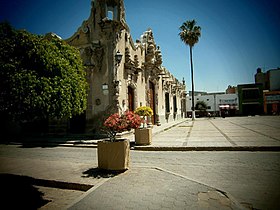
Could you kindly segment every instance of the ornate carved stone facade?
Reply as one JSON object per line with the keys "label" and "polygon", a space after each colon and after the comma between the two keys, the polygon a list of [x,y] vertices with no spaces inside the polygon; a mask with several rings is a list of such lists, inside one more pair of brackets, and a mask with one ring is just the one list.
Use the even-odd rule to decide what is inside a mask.
{"label": "ornate carved stone facade", "polygon": [[167,69],[162,66],[162,57],[160,48],[155,42],[152,30],[149,29],[134,43],[128,26],[125,19],[125,10],[123,0],[91,0],[91,12],[90,16],[82,25],[72,37],[66,40],[69,44],[77,47],[81,53],[87,73],[87,79],[90,86],[88,94],[88,106],[85,114],[87,131],[95,130],[102,116],[109,113],[120,112],[127,110],[134,110],[140,106],[150,106],[154,112],[151,122],[158,125],[165,123],[171,120],[175,120],[185,116],[186,109],[185,96],[185,84],[178,81]]}

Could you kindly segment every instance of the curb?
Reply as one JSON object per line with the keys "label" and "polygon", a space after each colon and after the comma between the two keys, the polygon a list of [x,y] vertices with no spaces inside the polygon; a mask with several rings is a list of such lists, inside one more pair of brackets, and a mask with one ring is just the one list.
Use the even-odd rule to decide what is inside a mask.
{"label": "curb", "polygon": [[161,125],[162,126],[161,129],[156,130],[158,131],[153,131],[152,136],[153,134],[153,136],[166,131],[173,128],[174,127],[178,126],[178,125],[186,122],[189,120],[181,120],[183,121],[175,122],[175,123],[165,127],[163,124],[163,126]]}
{"label": "curb", "polygon": [[4,144],[8,145],[17,145],[19,146],[28,148],[29,147],[71,147],[88,148],[97,148],[97,144],[95,143],[74,143],[68,143],[50,142],[16,142],[11,142],[7,143]]}
{"label": "curb", "polygon": [[101,186],[110,179],[105,179],[99,182],[99,183],[95,185],[83,194],[83,195],[76,198],[69,204],[67,206],[65,209],[69,209],[77,203],[84,199],[87,196]]}
{"label": "curb", "polygon": [[165,147],[145,146],[134,146],[133,150],[146,151],[253,151],[251,152],[258,151],[264,151],[279,152],[280,150],[280,146],[245,146],[239,147],[241,146],[231,147],[211,147],[213,146],[207,147]]}
{"label": "curb", "polygon": [[[175,146],[142,146],[132,145],[130,150],[147,151],[237,151],[266,152],[280,152],[280,146],[226,146],[228,147],[222,146],[205,146],[197,147],[179,146],[173,147]],[[97,148],[97,144],[95,143],[53,143],[31,142],[29,143],[24,143],[26,144],[18,143],[10,143],[8,144],[15,145],[19,145],[23,147],[67,147],[88,148]]]}

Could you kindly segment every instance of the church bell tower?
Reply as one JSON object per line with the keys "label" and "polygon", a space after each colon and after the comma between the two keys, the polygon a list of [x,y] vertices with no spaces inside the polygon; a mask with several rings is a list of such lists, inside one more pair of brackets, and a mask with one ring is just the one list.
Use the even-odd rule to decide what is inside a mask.
{"label": "church bell tower", "polygon": [[92,10],[99,11],[100,11],[100,17],[96,19],[99,22],[106,20],[112,20],[121,22],[125,22],[125,15],[124,4],[123,0],[92,0],[91,2],[92,6]]}

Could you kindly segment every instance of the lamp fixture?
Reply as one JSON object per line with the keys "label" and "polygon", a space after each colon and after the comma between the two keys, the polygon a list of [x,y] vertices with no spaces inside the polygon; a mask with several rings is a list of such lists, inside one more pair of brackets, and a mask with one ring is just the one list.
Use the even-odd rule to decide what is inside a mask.
{"label": "lamp fixture", "polygon": [[122,55],[123,56],[120,52],[119,49],[115,55],[115,60],[117,64],[118,65],[119,65],[122,59]]}

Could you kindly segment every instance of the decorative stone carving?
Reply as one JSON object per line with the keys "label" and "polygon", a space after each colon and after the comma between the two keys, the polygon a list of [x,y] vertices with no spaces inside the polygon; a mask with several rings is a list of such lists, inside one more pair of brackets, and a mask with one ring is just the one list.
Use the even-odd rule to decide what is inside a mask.
{"label": "decorative stone carving", "polygon": [[132,65],[132,62],[129,49],[127,46],[125,49],[125,64],[128,65],[129,68],[129,65]]}
{"label": "decorative stone carving", "polygon": [[121,85],[120,81],[116,80],[114,80],[113,83],[113,92],[112,90],[113,96],[113,104],[114,104],[116,108],[121,109],[121,107],[119,103],[120,87],[120,83]]}
{"label": "decorative stone carving", "polygon": [[124,77],[126,78],[133,77],[135,81],[137,81],[137,77],[136,77],[141,70],[143,69],[139,68],[139,62],[138,57],[136,54],[133,61],[131,58],[130,52],[128,46],[125,50],[125,66]]}
{"label": "decorative stone carving", "polygon": [[158,93],[156,93],[155,96],[155,101],[156,105],[160,104],[158,102]]}
{"label": "decorative stone carving", "polygon": [[89,27],[87,23],[87,21],[84,21],[82,25],[82,30],[84,34],[85,32],[85,34],[89,32]]}
{"label": "decorative stone carving", "polygon": [[136,54],[134,57],[134,64],[135,68],[138,68],[139,67],[139,63],[138,56]]}
{"label": "decorative stone carving", "polygon": [[94,65],[91,59],[92,55],[92,51],[91,47],[87,46],[89,47],[87,47],[80,49],[80,53],[83,60],[85,66],[92,66]]}
{"label": "decorative stone carving", "polygon": [[155,52],[155,56],[156,60],[155,65],[158,67],[160,67],[162,63],[162,55],[160,49],[159,51],[159,46],[158,46],[156,51]]}
{"label": "decorative stone carving", "polygon": [[116,80],[114,81],[113,82],[114,92],[115,94],[113,95],[119,96],[119,89],[120,81]]}

